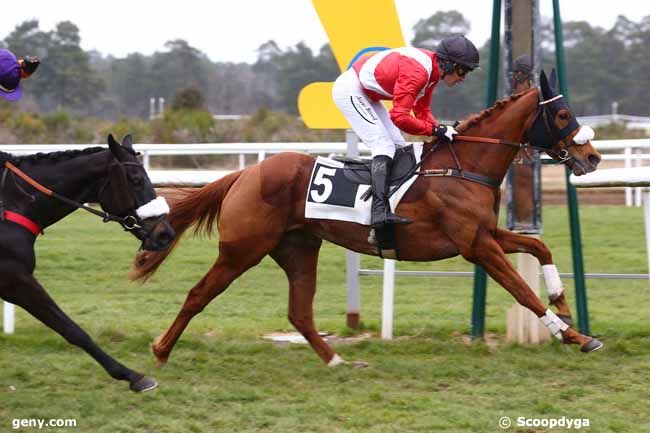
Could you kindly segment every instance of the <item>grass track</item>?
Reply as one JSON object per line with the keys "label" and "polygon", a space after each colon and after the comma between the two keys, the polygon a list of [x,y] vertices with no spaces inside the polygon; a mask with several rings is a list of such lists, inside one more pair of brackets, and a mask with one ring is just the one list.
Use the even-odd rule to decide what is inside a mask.
{"label": "grass track", "polygon": [[[488,288],[487,329],[499,342],[495,349],[481,343],[466,347],[461,336],[468,331],[471,306],[470,279],[402,277],[397,282],[395,301],[395,333],[398,339],[387,343],[376,338],[338,348],[343,357],[370,362],[369,369],[326,368],[308,346],[276,346],[259,338],[266,332],[292,329],[286,318],[288,284],[281,270],[269,259],[247,272],[190,324],[164,369],[155,369],[149,342],[170,324],[189,289],[215,260],[216,240],[187,238],[151,282],[143,286],[125,281],[137,243],[114,225],[102,225],[97,219],[79,212],[51,228],[37,244],[37,276],[55,299],[104,349],[131,367],[156,377],[162,387],[143,396],[128,392],[126,383],[112,381],[89,357],[18,309],[16,335],[0,335],[0,431],[35,432],[37,428],[12,429],[13,418],[76,418],[78,427],[39,430],[51,432],[382,432],[528,432],[567,431],[561,428],[515,427],[503,431],[496,423],[501,416],[539,418],[590,418],[589,432],[650,432],[650,411],[647,404],[650,358],[650,288],[647,281],[587,280],[592,332],[604,340],[606,349],[588,356],[556,342],[537,347],[504,344],[505,312],[514,302],[508,293],[491,281]],[[587,272],[647,273],[642,213],[638,208],[583,206],[580,210]],[[321,252],[315,314],[318,329],[336,333],[350,333],[345,327],[344,250],[327,243]],[[561,272],[572,272],[566,210],[556,205],[544,208],[544,241],[550,246]],[[376,334],[380,328],[381,278],[362,277],[362,321],[366,330]],[[471,266],[460,259],[431,263],[398,263],[398,269],[471,270]],[[380,267],[380,261],[366,256],[363,267]],[[565,280],[570,303],[574,305],[572,280]]]}

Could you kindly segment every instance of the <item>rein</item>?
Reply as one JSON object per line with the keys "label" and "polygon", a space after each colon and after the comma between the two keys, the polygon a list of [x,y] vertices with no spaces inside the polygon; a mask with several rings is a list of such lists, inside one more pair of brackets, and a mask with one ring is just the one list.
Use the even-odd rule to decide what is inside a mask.
{"label": "rein", "polygon": [[124,217],[115,216],[107,212],[97,210],[61,195],[47,188],[36,181],[10,162],[6,161],[4,165],[6,170],[8,169],[37,190],[45,195],[59,200],[76,208],[85,210],[97,216],[101,217],[104,223],[111,221],[118,222],[125,230],[129,231],[140,227],[135,217],[131,215]]}

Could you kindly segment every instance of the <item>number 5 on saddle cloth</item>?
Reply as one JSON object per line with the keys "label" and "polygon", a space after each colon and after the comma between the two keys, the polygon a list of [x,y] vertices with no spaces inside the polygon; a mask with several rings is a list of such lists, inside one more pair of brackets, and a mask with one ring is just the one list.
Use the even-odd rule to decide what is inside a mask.
{"label": "number 5 on saddle cloth", "polygon": [[[305,218],[347,221],[369,226],[371,218],[371,201],[369,195],[371,174],[370,173],[371,159],[349,158],[345,157],[325,158],[319,156],[315,162],[307,192],[305,211]],[[412,169],[419,163],[422,153],[422,143],[416,143],[396,149],[390,183],[391,187],[390,206],[395,211],[399,202],[417,178]],[[391,250],[395,250],[394,229],[393,225],[387,225],[387,229],[375,234],[379,243],[379,253],[382,257],[393,258]],[[401,184],[396,191],[391,190]]]}

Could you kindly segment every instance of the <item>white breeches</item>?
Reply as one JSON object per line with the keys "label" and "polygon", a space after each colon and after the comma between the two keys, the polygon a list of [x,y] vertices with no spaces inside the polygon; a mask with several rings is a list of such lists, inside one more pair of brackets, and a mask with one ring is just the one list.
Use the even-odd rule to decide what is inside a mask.
{"label": "white breeches", "polygon": [[391,120],[388,112],[382,103],[373,101],[366,96],[353,69],[349,69],[339,76],[334,85],[332,93],[334,101],[356,134],[371,150],[372,156],[383,155],[393,157],[397,146],[402,147],[406,143],[400,131]]}

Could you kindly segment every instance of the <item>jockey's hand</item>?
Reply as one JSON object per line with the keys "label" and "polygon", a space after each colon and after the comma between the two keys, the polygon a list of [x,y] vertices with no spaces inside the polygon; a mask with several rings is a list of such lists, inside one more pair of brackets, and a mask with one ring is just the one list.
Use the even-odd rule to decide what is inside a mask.
{"label": "jockey's hand", "polygon": [[31,56],[25,56],[24,58],[19,60],[21,67],[21,78],[27,78],[33,74],[37,69],[40,63],[39,59],[35,57]]}
{"label": "jockey's hand", "polygon": [[440,125],[436,125],[433,129],[433,136],[437,137],[439,140],[447,142],[447,141],[451,142],[458,133],[452,126]]}

